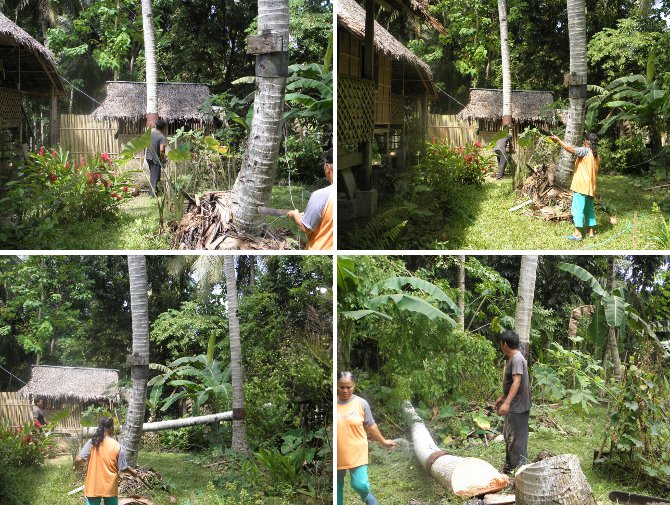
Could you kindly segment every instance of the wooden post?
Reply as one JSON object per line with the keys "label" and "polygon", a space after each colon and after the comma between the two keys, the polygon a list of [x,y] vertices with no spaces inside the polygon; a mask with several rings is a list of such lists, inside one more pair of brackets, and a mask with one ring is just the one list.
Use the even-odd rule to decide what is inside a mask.
{"label": "wooden post", "polygon": [[[365,3],[366,16],[365,21],[365,33],[362,75],[363,79],[374,81],[374,12],[375,0],[366,0]],[[368,191],[372,189],[372,145],[373,137],[370,137],[367,141],[361,144],[361,151],[363,155],[363,163],[360,176],[356,179],[360,190]],[[372,112],[374,118],[375,108],[373,103]]]}
{"label": "wooden post", "polygon": [[56,93],[54,88],[52,85],[50,92],[50,101],[51,105],[50,107],[49,142],[51,147],[54,148],[58,144],[59,138],[59,133],[58,108],[57,106],[58,102]]}

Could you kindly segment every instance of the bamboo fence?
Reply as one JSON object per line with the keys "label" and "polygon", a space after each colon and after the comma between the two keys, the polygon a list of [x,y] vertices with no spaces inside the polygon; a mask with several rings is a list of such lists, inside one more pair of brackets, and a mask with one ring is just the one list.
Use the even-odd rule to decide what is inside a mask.
{"label": "bamboo fence", "polygon": [[[22,426],[32,422],[33,418],[33,405],[29,399],[14,392],[0,392],[0,419],[7,419],[12,427]],[[63,432],[79,432],[82,428],[81,423],[82,403],[76,402],[72,400],[55,400],[47,399],[45,402],[44,411],[47,422],[58,412],[70,408],[70,413],[68,417],[58,422],[55,428],[56,431]]]}
{"label": "bamboo fence", "polygon": [[448,143],[456,146],[483,140],[478,136],[476,126],[471,125],[466,121],[461,120],[455,115],[446,115],[428,114],[428,120],[427,139],[433,139],[444,140]]}
{"label": "bamboo fence", "polygon": [[73,158],[77,159],[83,156],[105,152],[111,155],[115,155],[119,153],[122,147],[120,138],[116,133],[118,129],[118,122],[114,120],[97,121],[88,115],[60,114],[60,144],[64,150],[68,150]]}

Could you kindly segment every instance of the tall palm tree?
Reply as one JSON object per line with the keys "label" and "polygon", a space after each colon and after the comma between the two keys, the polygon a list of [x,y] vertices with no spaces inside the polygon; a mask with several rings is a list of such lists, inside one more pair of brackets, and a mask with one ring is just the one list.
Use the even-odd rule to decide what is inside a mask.
{"label": "tall palm tree", "polygon": [[529,342],[535,287],[538,255],[523,255],[521,259],[520,275],[517,296],[517,301],[515,313],[515,330],[519,336],[521,353],[527,358],[529,353]]}
{"label": "tall palm tree", "polygon": [[465,330],[465,309],[464,305],[465,293],[465,263],[466,259],[465,255],[458,255],[457,259],[458,267],[458,294],[457,305],[461,313],[458,316],[458,324],[461,330]]}
{"label": "tall palm tree", "polygon": [[[569,95],[569,106],[568,121],[564,141],[571,145],[581,145],[584,133],[585,106],[587,95],[587,67],[586,26],[585,0],[567,0],[570,60]],[[555,172],[555,181],[558,186],[566,189],[570,186],[573,167],[573,155],[561,148],[558,163]]]}
{"label": "tall palm tree", "polygon": [[[604,355],[603,356],[603,364],[605,368],[609,359],[612,363],[614,376],[620,381],[623,375],[623,370],[618,347],[618,339],[620,332],[620,326],[609,325],[608,332]],[[614,290],[616,271],[614,265],[615,258],[610,254],[607,258],[607,270],[606,291],[611,294]]]}
{"label": "tall palm tree", "polygon": [[501,51],[502,67],[503,95],[502,125],[507,126],[512,123],[511,100],[511,75],[508,32],[507,15],[507,8],[505,0],[498,0]]}
{"label": "tall palm tree", "polygon": [[286,82],[288,69],[289,10],[288,0],[258,0],[258,36],[273,33],[282,40],[282,47],[274,52],[256,55],[256,86],[252,124],[248,139],[248,146],[240,172],[235,183],[232,198],[234,219],[246,230],[253,230],[257,222],[259,207],[266,206],[269,200],[275,175],[280,141]]}
{"label": "tall palm tree", "polygon": [[147,93],[147,126],[150,127],[154,126],[158,118],[157,99],[157,74],[156,57],[152,9],[151,0],[141,0],[145,52],[146,77]]}
{"label": "tall palm tree", "polygon": [[132,382],[131,397],[121,440],[129,465],[135,466],[137,459],[144,420],[146,400],[146,390],[148,379],[149,349],[149,328],[148,287],[146,261],[145,256],[127,256],[130,286],[132,326],[132,356],[128,356],[127,362],[131,365],[131,374]]}
{"label": "tall palm tree", "polygon": [[233,421],[232,450],[240,452],[248,452],[244,416],[243,368],[239,321],[237,315],[237,289],[234,264],[234,256],[227,254],[224,258],[224,267],[226,280],[228,316],[229,320],[229,334],[231,357],[231,377],[233,393],[233,410],[234,416]]}

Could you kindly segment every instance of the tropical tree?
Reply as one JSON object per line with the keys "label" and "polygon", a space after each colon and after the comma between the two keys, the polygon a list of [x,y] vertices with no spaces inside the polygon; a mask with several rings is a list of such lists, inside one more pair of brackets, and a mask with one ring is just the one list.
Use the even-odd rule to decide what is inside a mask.
{"label": "tropical tree", "polygon": [[[568,121],[564,141],[571,145],[580,145],[584,134],[585,107],[587,95],[587,55],[586,32],[586,11],[585,0],[567,0],[570,61],[569,88],[569,104]],[[558,186],[562,188],[568,188],[571,182],[571,177],[573,161],[573,155],[561,148],[557,167],[555,171],[555,179]]]}
{"label": "tropical tree", "polygon": [[[252,40],[252,52],[256,52],[256,87],[253,120],[248,139],[248,147],[232,194],[233,214],[235,219],[244,229],[253,230],[257,222],[259,207],[266,206],[269,200],[276,171],[280,141],[286,82],[288,70],[289,16],[288,0],[258,0],[258,36]],[[268,50],[268,39],[272,41]]]}
{"label": "tropical tree", "polygon": [[127,361],[131,366],[132,389],[130,401],[120,444],[124,447],[129,466],[135,466],[137,459],[145,413],[149,358],[149,315],[147,269],[145,256],[128,256],[128,267],[130,286],[132,325],[132,355],[128,357]]}
{"label": "tropical tree", "polygon": [[458,296],[457,305],[460,312],[458,316],[458,321],[460,329],[463,330],[465,329],[465,309],[464,305],[465,299],[465,263],[466,259],[465,255],[459,255],[457,260],[458,270]]}
{"label": "tropical tree", "polygon": [[515,314],[515,330],[519,336],[520,344],[520,350],[527,359],[529,351],[531,321],[532,317],[538,256],[536,255],[523,255],[521,259],[521,264],[516,307]]}
{"label": "tropical tree", "polygon": [[156,57],[152,9],[151,0],[141,0],[144,37],[147,93],[147,126],[151,127],[154,126],[158,117],[157,94],[157,74]]}
{"label": "tropical tree", "polygon": [[231,355],[231,378],[233,394],[233,411],[234,415],[232,441],[232,450],[246,453],[248,449],[246,437],[245,417],[244,410],[243,371],[240,329],[237,313],[238,304],[237,291],[234,263],[234,256],[227,254],[224,258],[224,266],[226,281],[230,347]]}
{"label": "tropical tree", "polygon": [[503,97],[502,122],[503,127],[510,125],[512,123],[511,100],[511,77],[510,60],[507,15],[507,8],[505,0],[498,0],[499,20],[502,67]]}
{"label": "tropical tree", "polygon": [[[393,317],[379,310],[391,302],[400,310],[425,316],[431,320],[441,319],[451,326],[456,328],[457,324],[450,316],[428,301],[414,294],[407,293],[407,288],[421,292],[429,297],[431,301],[445,304],[458,316],[461,312],[455,302],[436,285],[417,277],[401,276],[392,276],[376,283],[366,293],[367,298],[363,303],[363,308],[345,307],[352,310],[345,310],[339,311],[343,318],[339,326],[338,353],[338,364],[344,371],[350,367],[350,354],[352,347],[353,326],[355,322],[367,316],[372,315],[384,320],[392,321]],[[355,267],[355,260],[350,257],[339,256],[337,264],[337,276],[338,290],[342,300],[346,294],[357,290],[359,285],[359,277],[354,273]]]}

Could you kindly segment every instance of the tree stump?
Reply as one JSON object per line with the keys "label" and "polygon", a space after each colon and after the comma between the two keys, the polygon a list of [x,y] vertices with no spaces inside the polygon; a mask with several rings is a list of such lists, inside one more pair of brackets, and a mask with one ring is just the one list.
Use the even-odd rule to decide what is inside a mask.
{"label": "tree stump", "polygon": [[570,454],[565,454],[545,459],[539,462],[523,466],[517,471],[515,479],[517,505],[597,505],[591,489],[581,469],[578,456]]}

